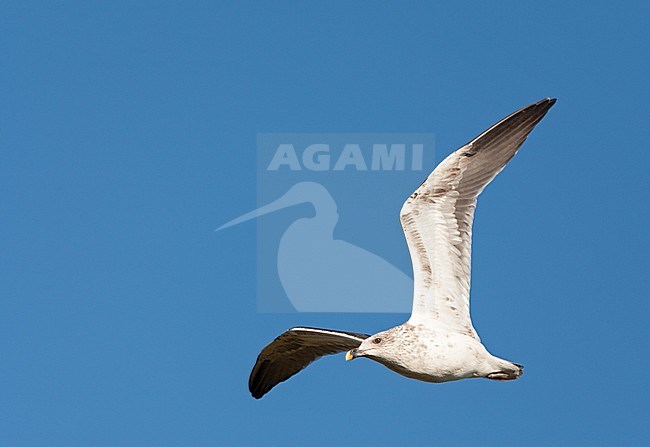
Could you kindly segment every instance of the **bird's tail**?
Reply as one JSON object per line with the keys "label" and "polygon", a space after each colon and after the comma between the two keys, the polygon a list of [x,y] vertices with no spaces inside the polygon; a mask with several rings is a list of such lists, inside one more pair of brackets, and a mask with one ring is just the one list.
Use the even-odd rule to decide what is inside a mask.
{"label": "bird's tail", "polygon": [[523,373],[524,366],[511,362],[503,361],[503,363],[500,370],[491,373],[486,376],[488,379],[504,381],[518,379]]}

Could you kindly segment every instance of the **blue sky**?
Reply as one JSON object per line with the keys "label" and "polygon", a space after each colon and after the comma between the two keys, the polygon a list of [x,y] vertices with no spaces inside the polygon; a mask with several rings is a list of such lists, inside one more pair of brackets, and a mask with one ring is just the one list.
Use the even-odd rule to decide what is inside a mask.
{"label": "blue sky", "polygon": [[[648,2],[569,4],[565,2],[509,2],[493,5],[450,2],[440,5],[424,3],[279,2],[273,5],[247,2],[47,2],[5,3],[0,20],[0,210],[0,446],[394,445],[405,440],[414,445],[642,445],[648,440],[648,260],[648,99]],[[370,361],[344,362],[341,355],[321,360],[257,402],[247,392],[247,376],[261,347],[291,325],[310,325],[372,333],[404,321],[404,314],[356,314],[260,313],[256,311],[256,228],[254,222],[216,233],[213,228],[256,207],[256,135],[262,133],[435,133],[437,161],[511,111],[548,95],[559,101],[525,144],[521,152],[480,198],[474,235],[472,315],[484,342],[493,353],[526,365],[526,374],[517,382],[497,383],[481,380],[435,385],[405,379]],[[358,210],[385,210],[395,219],[341,220],[341,236],[360,245],[377,244],[401,269],[408,270],[408,256],[396,216],[402,200],[418,186],[409,182],[389,200],[360,201]],[[299,208],[277,215],[288,222],[306,210]],[[374,231],[389,235],[381,244],[367,239]]]}

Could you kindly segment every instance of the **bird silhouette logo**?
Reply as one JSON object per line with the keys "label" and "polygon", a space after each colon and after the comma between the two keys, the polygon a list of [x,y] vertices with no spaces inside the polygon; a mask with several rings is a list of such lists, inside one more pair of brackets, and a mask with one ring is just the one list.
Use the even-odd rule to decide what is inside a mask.
{"label": "bird silhouette logo", "polygon": [[362,247],[334,237],[334,232],[339,216],[336,202],[326,187],[312,180],[295,183],[285,194],[274,201],[236,218],[219,227],[217,231],[296,205],[307,203],[314,207],[313,217],[301,217],[290,223],[280,238],[277,255],[277,272],[279,280],[290,303],[298,312],[384,312],[404,313],[410,311],[413,279],[384,258]]}

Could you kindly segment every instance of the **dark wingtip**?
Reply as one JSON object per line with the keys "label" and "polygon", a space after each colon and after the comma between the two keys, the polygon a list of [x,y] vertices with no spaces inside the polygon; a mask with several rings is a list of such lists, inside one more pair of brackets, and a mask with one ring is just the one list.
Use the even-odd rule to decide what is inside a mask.
{"label": "dark wingtip", "polygon": [[[526,110],[530,111],[538,117],[535,120],[535,125],[539,122],[553,106],[556,103],[557,99],[555,98],[546,97],[546,98],[540,100],[525,107],[519,111],[522,112]],[[518,112],[514,112],[512,116],[516,115]]]}
{"label": "dark wingtip", "polygon": [[269,390],[262,386],[261,387],[261,383],[256,383],[252,384],[249,384],[249,390],[253,398],[258,399],[262,398]]}
{"label": "dark wingtip", "polygon": [[268,366],[268,360],[262,360],[258,359],[252,370],[249,378],[248,387],[251,394],[255,399],[259,399],[265,395],[269,391],[263,385],[263,378]]}
{"label": "dark wingtip", "polygon": [[547,97],[537,102],[535,105],[543,105],[548,108],[552,107],[556,102],[557,100],[558,99],[554,98]]}
{"label": "dark wingtip", "polygon": [[525,107],[524,109],[528,108],[541,109],[545,111],[549,110],[556,102],[558,100],[555,98],[546,97]]}

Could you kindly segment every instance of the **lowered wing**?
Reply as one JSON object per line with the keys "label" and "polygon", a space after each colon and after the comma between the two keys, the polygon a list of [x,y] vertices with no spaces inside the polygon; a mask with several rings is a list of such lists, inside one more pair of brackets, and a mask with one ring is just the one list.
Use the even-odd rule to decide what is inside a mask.
{"label": "lowered wing", "polygon": [[288,330],[279,336],[262,350],[258,357],[249,379],[249,390],[254,398],[259,399],[279,383],[288,379],[306,367],[312,362],[323,356],[346,351],[358,347],[369,335],[324,329],[301,327],[297,327]]}

